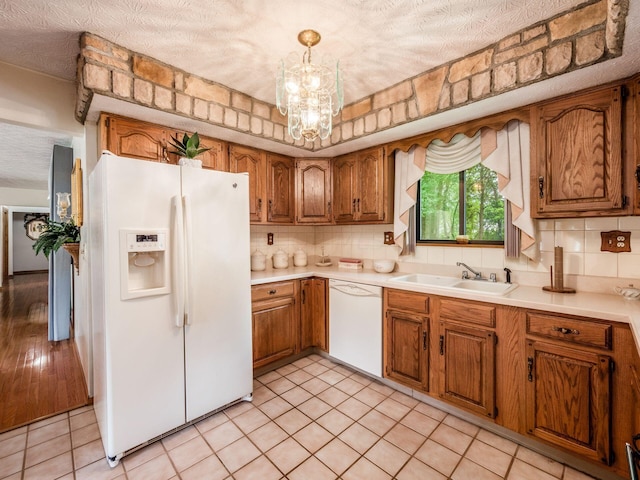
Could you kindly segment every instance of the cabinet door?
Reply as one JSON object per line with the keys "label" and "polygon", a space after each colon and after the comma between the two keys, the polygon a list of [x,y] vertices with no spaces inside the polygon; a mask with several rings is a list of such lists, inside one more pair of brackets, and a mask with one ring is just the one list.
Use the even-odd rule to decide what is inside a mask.
{"label": "cabinet door", "polygon": [[357,173],[358,185],[358,193],[356,201],[357,220],[361,222],[368,222],[383,221],[385,218],[384,205],[384,196],[390,193],[384,190],[384,148],[375,148],[358,153],[358,169]]}
{"label": "cabinet door", "polygon": [[439,341],[439,353],[442,360],[440,394],[446,400],[475,412],[494,418],[496,413],[495,404],[495,334],[491,331],[451,323],[442,322]]}
{"label": "cabinet door", "polygon": [[301,224],[325,224],[331,222],[331,163],[330,159],[297,159],[296,164],[296,223]]}
{"label": "cabinet door", "polygon": [[152,161],[171,163],[177,163],[177,157],[168,153],[167,146],[169,135],[166,129],[160,126],[132,119],[108,115],[102,117],[103,127],[106,131],[106,145],[101,146],[101,149],[107,149],[116,155]]}
{"label": "cabinet door", "polygon": [[632,187],[633,197],[634,215],[640,215],[640,75],[636,75],[632,80],[630,84],[630,88],[634,102],[627,110],[627,125],[631,127],[625,131],[625,135],[629,141],[627,151],[627,160],[625,164],[629,166],[629,183]]}
{"label": "cabinet door", "polygon": [[297,316],[295,310],[295,298],[284,298],[284,299],[254,303],[252,315],[253,323],[253,365],[254,369],[261,367],[275,361],[297,353],[298,349],[298,330],[296,324]]}
{"label": "cabinet door", "polygon": [[424,391],[428,390],[428,317],[389,310],[386,312],[384,336],[384,371],[385,377],[393,379],[411,388]]}
{"label": "cabinet door", "polygon": [[274,223],[293,223],[294,219],[294,193],[295,167],[293,158],[271,153],[267,153],[266,157],[267,165],[267,221]]}
{"label": "cabinet door", "polygon": [[234,173],[245,172],[249,172],[250,218],[251,223],[260,223],[264,221],[265,217],[263,211],[263,202],[265,199],[266,160],[263,152],[258,150],[233,144],[229,149],[230,171]]}
{"label": "cabinet door", "polygon": [[336,223],[352,223],[356,220],[357,202],[357,158],[356,154],[351,154],[335,159],[332,173],[333,177],[333,218]]}
{"label": "cabinet door", "polygon": [[605,214],[619,214],[623,208],[622,137],[622,111],[621,86],[616,86],[544,103],[533,108],[531,136],[532,142],[532,184],[531,188],[532,204],[536,207],[531,216],[546,217],[558,217],[572,215],[581,216]]}
{"label": "cabinet door", "polygon": [[213,138],[200,135],[200,145],[211,149],[203,153],[197,157],[202,160],[202,164],[203,168],[229,172],[228,146],[226,142]]}
{"label": "cabinet door", "polygon": [[527,427],[528,433],[551,443],[564,447],[581,455],[608,464],[612,462],[610,443],[610,357],[572,348],[556,346],[536,341],[527,341]]}
{"label": "cabinet door", "polygon": [[326,279],[314,278],[301,281],[301,350],[311,347],[317,347],[324,351],[328,351],[327,338],[327,311],[326,307],[327,287],[327,283]]}

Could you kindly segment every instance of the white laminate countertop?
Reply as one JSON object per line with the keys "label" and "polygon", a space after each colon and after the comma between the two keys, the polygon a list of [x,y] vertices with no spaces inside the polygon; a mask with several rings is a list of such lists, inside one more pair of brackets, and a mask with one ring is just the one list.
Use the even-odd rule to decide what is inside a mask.
{"label": "white laminate countertop", "polygon": [[440,288],[434,286],[392,281],[393,277],[404,275],[400,272],[382,274],[369,269],[351,270],[339,268],[335,265],[327,267],[320,267],[310,265],[306,267],[292,267],[285,269],[270,269],[252,272],[252,285],[303,278],[314,276],[391,288],[421,292],[504,305],[545,310],[554,312],[588,317],[625,323],[629,323],[639,354],[640,352],[640,300],[627,300],[618,295],[587,292],[578,292],[574,294],[564,294],[547,292],[538,287],[520,285],[514,290],[503,296]]}

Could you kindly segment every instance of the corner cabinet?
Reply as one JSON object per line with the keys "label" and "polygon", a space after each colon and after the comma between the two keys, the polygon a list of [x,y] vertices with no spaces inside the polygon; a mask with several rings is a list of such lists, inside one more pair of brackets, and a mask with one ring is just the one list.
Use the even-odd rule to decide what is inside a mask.
{"label": "corner cabinet", "polygon": [[331,159],[296,159],[296,224],[330,224],[332,219],[331,182]]}
{"label": "corner cabinet", "polygon": [[391,184],[390,162],[385,155],[385,149],[381,147],[376,147],[335,158],[333,168],[333,218],[336,223],[388,223],[392,221],[391,216],[392,189]]}
{"label": "corner cabinet", "polygon": [[623,85],[616,85],[537,104],[531,108],[531,192],[532,217],[543,218],[612,215],[620,215],[626,212],[623,177],[622,134],[623,106]]}
{"label": "corner cabinet", "polygon": [[250,223],[263,223],[266,219],[264,203],[266,203],[266,156],[264,151],[238,145],[230,145],[229,152],[230,171],[233,173],[248,172],[249,176],[249,199]]}

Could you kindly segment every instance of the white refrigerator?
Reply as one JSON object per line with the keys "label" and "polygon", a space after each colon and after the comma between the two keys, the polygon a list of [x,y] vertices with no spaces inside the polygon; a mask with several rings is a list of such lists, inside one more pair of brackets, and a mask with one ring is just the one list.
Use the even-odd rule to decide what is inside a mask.
{"label": "white refrigerator", "polygon": [[94,364],[94,406],[108,462],[113,466],[130,450],[239,399],[250,400],[252,391],[252,348],[250,282],[250,248],[248,176],[151,162],[121,157],[104,153],[89,178],[90,235],[88,248],[90,257]]}

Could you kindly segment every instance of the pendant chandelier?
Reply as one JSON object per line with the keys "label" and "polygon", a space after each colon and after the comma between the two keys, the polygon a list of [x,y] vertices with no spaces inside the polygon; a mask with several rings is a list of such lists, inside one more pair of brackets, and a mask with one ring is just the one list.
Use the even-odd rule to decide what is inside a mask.
{"label": "pendant chandelier", "polygon": [[297,53],[292,53],[285,59],[281,60],[276,80],[276,103],[281,115],[288,115],[288,132],[295,141],[303,137],[309,141],[314,141],[318,136],[324,140],[331,135],[332,127],[332,117],[337,115],[343,107],[342,75],[338,61],[333,64],[328,58],[323,58],[320,63],[311,63],[311,47],[319,43],[321,38],[319,33],[313,30],[304,30],[298,34],[298,41],[307,48],[300,63]]}

